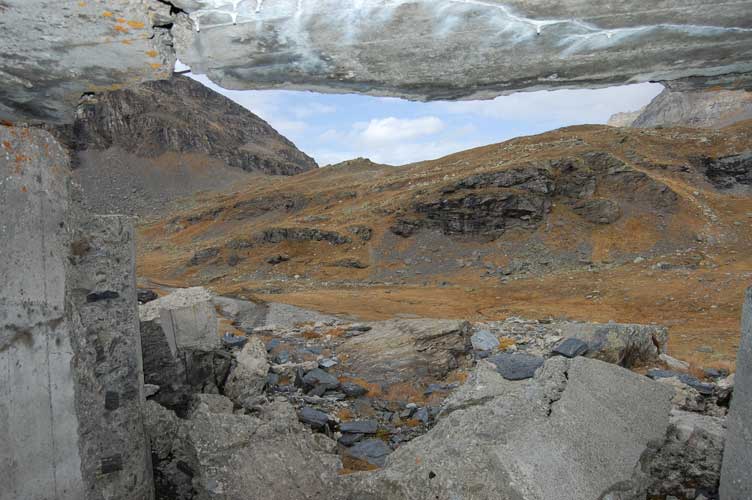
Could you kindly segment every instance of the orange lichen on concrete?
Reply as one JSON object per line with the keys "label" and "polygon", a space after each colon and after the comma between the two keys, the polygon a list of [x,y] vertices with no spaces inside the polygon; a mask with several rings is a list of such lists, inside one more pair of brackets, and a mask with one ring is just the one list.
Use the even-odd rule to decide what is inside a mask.
{"label": "orange lichen on concrete", "polygon": [[114,30],[119,32],[122,33],[128,33],[127,27],[126,29],[125,27],[118,25],[117,25],[113,27]]}
{"label": "orange lichen on concrete", "polygon": [[105,17],[113,17],[113,13],[109,11],[105,11],[101,14]]}
{"label": "orange lichen on concrete", "polygon": [[155,50],[149,50],[145,52],[147,56],[148,56],[153,58],[158,56],[158,52]]}
{"label": "orange lichen on concrete", "polygon": [[154,69],[156,69],[161,68],[162,64],[160,63],[151,63],[150,66]]}
{"label": "orange lichen on concrete", "polygon": [[127,21],[128,26],[129,26],[134,29],[142,29],[146,26],[143,22],[130,20],[131,21]]}
{"label": "orange lichen on concrete", "polygon": [[122,24],[126,23],[126,19],[124,18],[118,18],[117,17],[116,22]]}

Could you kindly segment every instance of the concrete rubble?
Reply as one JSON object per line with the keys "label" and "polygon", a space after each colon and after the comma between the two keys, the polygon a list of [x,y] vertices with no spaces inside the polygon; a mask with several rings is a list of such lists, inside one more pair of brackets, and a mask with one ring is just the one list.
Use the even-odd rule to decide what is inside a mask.
{"label": "concrete rubble", "polygon": [[504,380],[489,363],[481,362],[467,383],[448,399],[436,425],[431,431],[400,448],[390,455],[384,469],[375,473],[346,478],[353,491],[342,498],[375,499],[409,498],[420,499],[451,498],[480,499],[570,499],[601,498],[607,494],[617,494],[627,486],[636,486],[632,477],[639,474],[641,456],[663,439],[669,422],[670,390],[645,378],[604,362],[579,357],[574,359],[551,358],[534,378],[516,382]]}

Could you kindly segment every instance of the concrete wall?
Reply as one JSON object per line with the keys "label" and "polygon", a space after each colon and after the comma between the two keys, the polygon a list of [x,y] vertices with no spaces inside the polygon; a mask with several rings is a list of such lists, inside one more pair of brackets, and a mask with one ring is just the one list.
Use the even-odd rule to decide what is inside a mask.
{"label": "concrete wall", "polygon": [[720,496],[722,500],[748,500],[752,498],[752,287],[746,293],[742,317],[742,336],[737,358],[734,391],[727,423],[727,435],[721,475]]}
{"label": "concrete wall", "polygon": [[[150,466],[141,418],[142,391],[135,293],[132,231],[125,220],[74,218],[68,188],[68,157],[49,134],[39,130],[0,126],[0,327],[0,500],[80,500],[152,498]],[[118,298],[90,301],[103,288],[118,293]],[[86,244],[73,237],[92,230],[93,238]]]}
{"label": "concrete wall", "polygon": [[0,276],[0,415],[0,476],[3,482],[0,494],[1,500],[31,499],[62,499],[78,500],[84,498],[78,441],[79,423],[75,408],[75,390],[70,326],[65,319],[65,308],[67,237],[65,224],[69,203],[67,191],[67,157],[50,136],[42,132],[0,126]]}
{"label": "concrete wall", "polygon": [[89,498],[117,499],[151,499],[153,486],[149,445],[144,429],[142,407],[144,403],[141,346],[136,296],[134,228],[130,218],[119,216],[88,216],[76,217],[69,258],[67,308],[72,329],[72,342],[75,354],[76,410],[80,418],[79,427],[82,470],[84,482],[94,492]]}

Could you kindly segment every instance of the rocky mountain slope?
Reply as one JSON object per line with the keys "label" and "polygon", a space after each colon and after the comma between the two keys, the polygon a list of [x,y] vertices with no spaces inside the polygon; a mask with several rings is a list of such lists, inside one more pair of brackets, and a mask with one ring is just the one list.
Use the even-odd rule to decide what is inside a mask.
{"label": "rocky mountain slope", "polygon": [[316,163],[262,119],[224,96],[187,77],[175,76],[170,80],[150,82],[134,88],[111,91],[85,97],[78,109],[74,124],[55,128],[55,133],[73,151],[77,178],[83,186],[87,201],[97,211],[124,213],[158,213],[166,202],[204,190],[226,189],[239,182],[247,182],[249,174],[293,175],[316,168]]}
{"label": "rocky mountain slope", "polygon": [[368,319],[384,319],[399,314],[484,320],[518,315],[537,318],[551,316],[593,321],[654,322],[670,325],[675,349],[686,359],[700,357],[705,362],[728,362],[735,351],[740,293],[752,276],[752,261],[748,249],[752,241],[752,206],[749,151],[752,144],[752,121],[721,130],[665,129],[617,129],[605,126],[573,127],[462,152],[441,159],[394,168],[359,160],[286,178],[268,178],[239,193],[217,194],[140,228],[139,271],[146,285],[210,285],[216,292],[248,298],[264,297],[333,313],[344,312]]}
{"label": "rocky mountain slope", "polygon": [[618,113],[612,116],[608,124],[614,126],[651,127],[662,126],[679,126],[713,128],[721,128],[745,120],[752,119],[752,92],[743,90],[673,90],[667,87],[646,106],[638,111],[625,113]]}

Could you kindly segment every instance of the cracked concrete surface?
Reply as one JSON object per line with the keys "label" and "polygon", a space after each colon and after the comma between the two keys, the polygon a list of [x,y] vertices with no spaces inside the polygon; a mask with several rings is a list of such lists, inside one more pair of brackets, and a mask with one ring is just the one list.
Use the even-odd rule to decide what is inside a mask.
{"label": "cracked concrete surface", "polygon": [[0,120],[59,123],[72,121],[74,109],[83,93],[114,89],[156,79],[170,78],[174,65],[174,57],[168,29],[156,27],[170,20],[168,6],[156,0],[112,0],[105,2],[94,0],[0,0]]}
{"label": "cracked concrete surface", "polygon": [[485,98],[518,90],[603,86],[622,83],[748,72],[752,66],[752,1],[724,2],[720,5],[696,0],[691,2],[665,1],[658,7],[643,0],[610,2],[505,0],[268,0],[262,4],[256,0],[174,0],[188,15],[180,17],[173,30],[179,60],[223,86],[234,89],[275,87],[358,92],[423,99]]}
{"label": "cracked concrete surface", "polygon": [[80,94],[169,76],[176,53],[180,60],[224,87],[235,89],[280,88],[391,95],[417,99],[487,98],[520,90],[604,86],[653,80],[691,79],[694,85],[749,85],[752,68],[752,0],[667,0],[657,4],[643,0],[608,2],[533,0],[176,0],[116,0],[105,4],[99,1],[1,0],[0,5],[0,120],[68,122]]}

